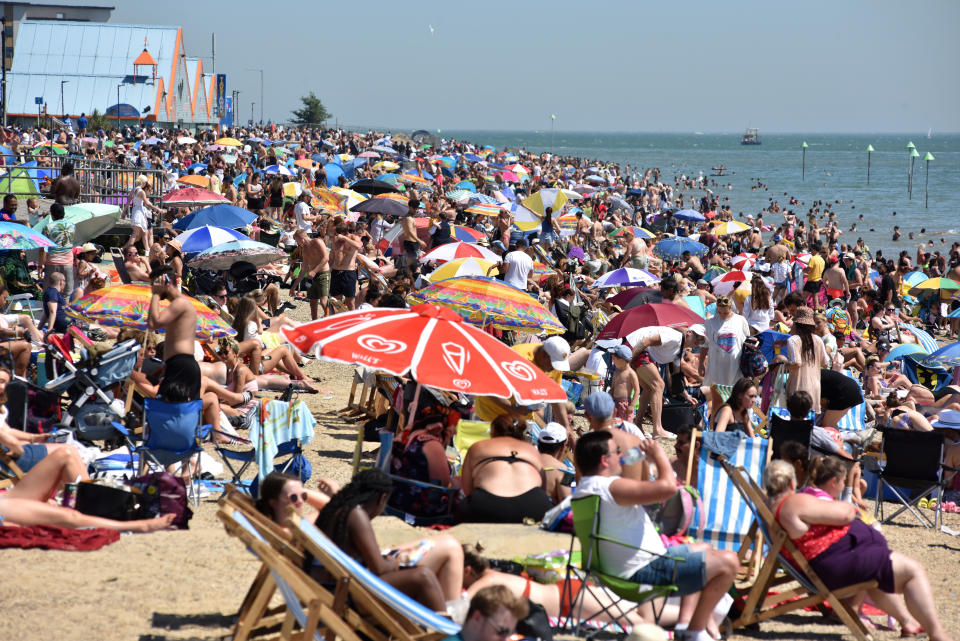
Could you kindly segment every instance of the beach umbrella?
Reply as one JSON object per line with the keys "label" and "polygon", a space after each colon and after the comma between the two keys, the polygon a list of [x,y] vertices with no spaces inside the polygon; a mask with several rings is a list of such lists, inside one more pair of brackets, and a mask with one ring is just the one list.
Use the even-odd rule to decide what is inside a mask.
{"label": "beach umbrella", "polygon": [[231,241],[215,245],[199,253],[187,263],[193,268],[217,271],[229,269],[235,262],[246,261],[258,266],[284,259],[288,256],[285,251],[276,247],[260,242],[249,240],[231,240]]}
{"label": "beach umbrella", "polygon": [[453,187],[456,189],[461,189],[472,192],[476,192],[477,189],[473,182],[465,180],[458,183]]}
{"label": "beach umbrella", "polygon": [[512,203],[504,206],[514,214],[513,225],[522,232],[529,232],[534,230],[541,225],[541,217],[532,210],[521,204],[516,203]]}
{"label": "beach umbrella", "polygon": [[707,281],[711,281],[718,276],[724,273],[729,270],[719,266],[712,266],[705,273],[702,278]]}
{"label": "beach umbrella", "polygon": [[393,193],[398,193],[397,188],[390,184],[376,179],[364,179],[355,182],[349,186],[351,189],[357,192],[374,195],[378,194]]}
{"label": "beach umbrella", "polygon": [[587,259],[586,254],[582,248],[578,246],[571,246],[567,253],[567,258],[580,259],[578,260],[584,261]]}
{"label": "beach umbrella", "polygon": [[337,195],[337,197],[344,201],[342,208],[346,208],[348,210],[355,205],[368,199],[366,196],[350,189],[338,187],[332,187],[328,190]]}
{"label": "beach umbrella", "polygon": [[911,287],[910,294],[917,295],[927,292],[934,291],[951,291],[960,290],[960,283],[952,279],[940,277],[929,278]]}
{"label": "beach umbrella", "polygon": [[649,286],[658,283],[660,279],[646,270],[633,268],[624,267],[609,271],[593,282],[592,287],[597,288],[625,287],[638,286]]}
{"label": "beach umbrella", "polygon": [[418,261],[425,263],[430,262],[440,263],[451,261],[461,258],[473,257],[493,262],[499,262],[501,257],[488,249],[478,244],[462,242],[448,243],[435,248],[421,256]]}
{"label": "beach umbrella", "polygon": [[719,236],[742,233],[751,229],[751,226],[739,221],[730,221],[721,223],[714,228],[714,234]]}
{"label": "beach umbrella", "polygon": [[400,165],[394,162],[390,161],[381,161],[373,164],[373,169],[381,171],[391,172],[399,169]]}
{"label": "beach umbrella", "polygon": [[[64,207],[64,216],[63,220],[74,226],[74,244],[79,245],[99,236],[113,228],[120,217],[121,209],[118,205],[103,203],[80,203]],[[48,214],[41,219],[34,227],[34,231],[45,229],[47,224],[52,220]]]}
{"label": "beach umbrella", "polygon": [[399,153],[391,147],[386,146],[382,145],[378,145],[373,147],[372,146],[372,150],[379,152],[383,154],[392,155],[396,155]]}
{"label": "beach umbrella", "polygon": [[0,250],[21,249],[26,250],[53,247],[58,247],[57,243],[40,233],[23,224],[4,221],[0,221]]}
{"label": "beach umbrella", "polygon": [[647,303],[662,303],[662,295],[659,288],[649,287],[632,287],[614,295],[607,299],[608,302],[625,310]]}
{"label": "beach umbrella", "polygon": [[229,203],[228,199],[211,191],[205,189],[193,187],[186,187],[166,193],[162,198],[162,204],[167,207],[186,206],[211,205],[225,203]]}
{"label": "beach umbrella", "polygon": [[727,295],[731,292],[741,283],[749,281],[753,275],[740,270],[733,270],[716,277],[710,281],[715,293],[719,295]]}
{"label": "beach umbrella", "polygon": [[182,184],[205,189],[209,189],[211,182],[209,177],[193,174],[195,175],[186,175],[178,178],[176,182]]}
{"label": "beach umbrella", "polygon": [[180,219],[173,224],[173,230],[187,230],[207,225],[220,228],[235,229],[247,226],[256,220],[257,216],[248,210],[228,204],[220,204],[200,209]]}
{"label": "beach umbrella", "polygon": [[400,176],[400,180],[407,183],[425,184],[429,184],[429,179],[419,175],[412,173],[407,172]]}
{"label": "beach umbrella", "polygon": [[409,214],[408,200],[404,197],[397,194],[380,194],[350,207],[349,210],[353,212],[377,213],[385,215],[405,216]]}
{"label": "beach umbrella", "polygon": [[503,182],[521,182],[521,178],[515,173],[510,171],[500,171],[495,174],[495,176],[500,178]]}
{"label": "beach umbrella", "polygon": [[690,209],[684,209],[673,213],[673,217],[679,220],[693,222],[702,222],[706,220],[703,214],[697,211]]}
{"label": "beach umbrella", "polygon": [[900,344],[893,348],[883,360],[885,362],[891,362],[902,359],[905,356],[909,354],[918,354],[927,355],[926,350],[920,345],[913,343],[906,344]]}
{"label": "beach umbrella", "polygon": [[[729,259],[730,264],[734,269],[744,271],[749,270],[756,263],[757,257],[755,254],[749,253],[741,253]],[[809,254],[806,259],[809,260]]]}
{"label": "beach umbrella", "polygon": [[295,166],[306,169],[313,169],[314,163],[313,159],[301,158],[302,159],[295,160],[294,163]]}
{"label": "beach umbrella", "polygon": [[376,152],[372,151],[364,151],[357,156],[360,158],[369,158],[367,159],[374,158],[379,159],[381,155]]}
{"label": "beach umbrella", "polygon": [[675,236],[659,241],[654,247],[654,253],[662,259],[671,260],[677,260],[681,259],[684,252],[689,251],[692,256],[700,257],[706,254],[710,250],[704,245],[685,237]]}
{"label": "beach umbrella", "polygon": [[452,229],[453,236],[459,241],[469,243],[473,243],[486,238],[486,234],[482,231],[464,226],[454,225]]}
{"label": "beach umbrella", "polygon": [[236,139],[231,137],[223,137],[215,140],[215,144],[221,145],[227,147],[242,147],[243,143]]}
{"label": "beach umbrella", "polygon": [[34,155],[48,155],[52,153],[54,155],[66,155],[67,151],[64,147],[57,145],[50,146],[48,143],[43,143],[42,146],[38,146],[33,149],[31,153]]}
{"label": "beach umbrella", "polygon": [[176,237],[177,241],[181,243],[181,252],[186,253],[198,253],[217,245],[235,240],[252,240],[247,236],[233,229],[206,225],[190,229]]}
{"label": "beach umbrella", "polygon": [[[66,314],[73,318],[112,327],[128,327],[147,331],[147,319],[152,293],[150,284],[123,284],[103,288],[92,292],[65,307]],[[196,313],[197,323],[196,337],[200,340],[209,340],[227,336],[232,336],[237,333],[214,311],[199,301],[189,296],[184,296],[192,305]],[[160,300],[160,312],[170,305],[168,301]],[[162,328],[156,331],[164,332]]]}
{"label": "beach umbrella", "polygon": [[471,193],[466,201],[471,205],[476,204],[482,204],[499,205],[503,201],[500,201],[494,197],[485,194],[475,193]]}
{"label": "beach umbrella", "polygon": [[193,170],[198,173],[205,172],[207,168],[207,163],[197,162],[187,167],[187,170]]}
{"label": "beach umbrella", "polygon": [[566,401],[566,392],[542,371],[499,340],[463,322],[462,318],[450,310],[434,305],[418,305],[409,309],[381,308],[346,312],[307,323],[294,328],[281,328],[282,335],[301,353],[311,353],[321,358],[338,362],[359,364],[398,376],[410,376],[423,386],[481,396],[514,397],[522,404]]}
{"label": "beach umbrella", "polygon": [[187,136],[182,136],[177,138],[177,143],[181,145],[190,145],[195,144],[199,141],[191,137]]}
{"label": "beach umbrella", "polygon": [[267,175],[293,176],[293,172],[284,165],[270,165],[264,168],[263,172]]}
{"label": "beach umbrella", "polygon": [[400,179],[400,177],[398,174],[390,173],[385,173],[377,176],[377,180],[396,186]]}
{"label": "beach umbrella", "polygon": [[551,207],[554,213],[559,214],[565,204],[569,198],[566,193],[556,188],[541,189],[522,201],[523,206],[535,213],[537,217],[542,218],[545,214],[547,207]]}
{"label": "beach umbrella", "polygon": [[468,152],[468,153],[463,154],[463,158],[468,161],[474,163],[479,162],[483,162],[483,158],[473,153]]}
{"label": "beach umbrella", "polygon": [[441,265],[427,276],[427,280],[431,282],[437,282],[442,280],[464,276],[486,276],[490,268],[497,263],[482,259],[469,257],[449,261]]}
{"label": "beach umbrella", "polygon": [[634,234],[637,238],[645,239],[646,240],[655,238],[656,234],[644,228],[635,226],[625,226],[616,229],[608,234],[608,236],[616,238],[621,237],[628,231],[632,230]]}
{"label": "beach umbrella", "polygon": [[504,209],[502,206],[495,204],[490,204],[478,203],[470,206],[465,209],[465,212],[475,214],[494,217],[499,215]]}
{"label": "beach umbrella", "polygon": [[490,326],[501,329],[533,333],[561,334],[566,330],[553,315],[540,304],[538,300],[526,292],[495,278],[479,277],[460,277],[436,282],[409,295],[407,299],[410,304],[430,303],[451,308],[472,324],[484,327]]}
{"label": "beach umbrella", "polygon": [[597,339],[605,339],[628,338],[639,329],[652,326],[659,326],[679,328],[703,322],[703,318],[688,308],[683,306],[671,303],[647,303],[629,310],[616,314],[599,333]]}
{"label": "beach umbrella", "polygon": [[928,279],[927,275],[921,271],[917,270],[906,273],[902,278],[903,282],[910,287],[916,286]]}
{"label": "beach umbrella", "polygon": [[283,196],[291,198],[296,199],[302,194],[303,190],[303,186],[299,183],[294,182],[284,183],[282,190]]}
{"label": "beach umbrella", "polygon": [[473,192],[467,190],[461,189],[453,189],[445,193],[446,197],[456,202],[465,202],[469,199]]}

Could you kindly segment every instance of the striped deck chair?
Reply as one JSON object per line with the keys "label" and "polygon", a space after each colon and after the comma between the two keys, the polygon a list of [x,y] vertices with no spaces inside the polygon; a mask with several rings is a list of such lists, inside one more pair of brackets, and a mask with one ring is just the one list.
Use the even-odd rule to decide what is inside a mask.
{"label": "striped deck chair", "polygon": [[[742,541],[748,533],[753,522],[751,510],[736,490],[723,470],[714,453],[701,444],[697,486],[706,513],[705,517],[704,540],[721,550],[738,550]],[[750,439],[738,432],[730,433],[731,440],[740,435],[739,443],[726,454],[733,465],[745,467],[753,478],[761,479],[769,454],[769,439],[757,437]],[[700,519],[699,513],[694,516],[694,523]]]}
{"label": "striped deck chair", "polygon": [[[866,429],[866,403],[865,399],[862,403],[852,408],[842,417],[837,426],[840,431],[852,431],[857,432]],[[859,378],[850,370],[844,370],[843,373],[850,378],[856,380]]]}
{"label": "striped deck chair", "polygon": [[934,338],[926,331],[911,324],[903,322],[899,322],[899,326],[901,330],[909,330],[917,339],[918,344],[928,353],[932,353],[941,347]]}

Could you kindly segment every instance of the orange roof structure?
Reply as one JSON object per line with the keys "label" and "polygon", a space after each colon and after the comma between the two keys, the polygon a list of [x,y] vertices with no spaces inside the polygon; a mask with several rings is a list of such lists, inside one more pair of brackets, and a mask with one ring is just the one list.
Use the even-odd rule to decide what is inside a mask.
{"label": "orange roof structure", "polygon": [[157,63],[153,57],[146,48],[145,48],[137,58],[135,59],[134,64],[136,66],[144,65],[157,66]]}

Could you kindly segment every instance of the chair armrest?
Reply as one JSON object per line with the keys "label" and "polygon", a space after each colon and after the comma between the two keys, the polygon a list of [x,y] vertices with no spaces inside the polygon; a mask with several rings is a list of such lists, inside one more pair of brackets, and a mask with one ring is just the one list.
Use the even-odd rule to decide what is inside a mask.
{"label": "chair armrest", "polygon": [[459,490],[457,488],[447,487],[435,484],[393,475],[389,475],[392,480],[428,489],[434,489],[449,493],[454,493]]}

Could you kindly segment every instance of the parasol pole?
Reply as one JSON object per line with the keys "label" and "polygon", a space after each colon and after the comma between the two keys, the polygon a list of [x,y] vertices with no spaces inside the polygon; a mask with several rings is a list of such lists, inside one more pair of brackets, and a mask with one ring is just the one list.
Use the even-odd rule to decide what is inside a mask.
{"label": "parasol pole", "polygon": [[414,417],[418,406],[421,389],[421,384],[418,380],[414,397],[410,406],[409,409],[407,422],[404,428],[405,431],[411,429],[414,421]]}

